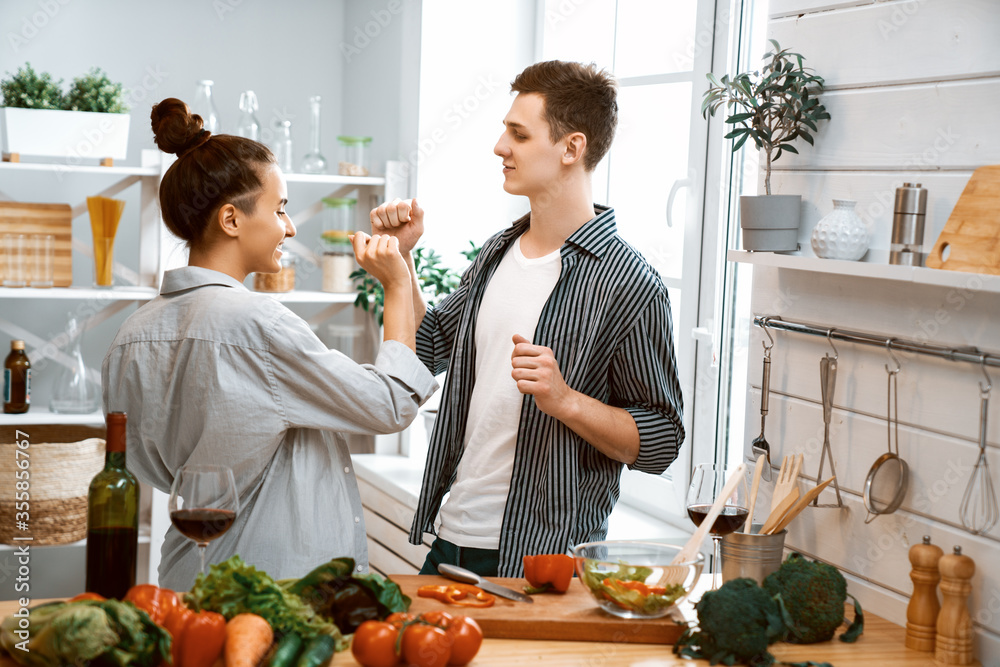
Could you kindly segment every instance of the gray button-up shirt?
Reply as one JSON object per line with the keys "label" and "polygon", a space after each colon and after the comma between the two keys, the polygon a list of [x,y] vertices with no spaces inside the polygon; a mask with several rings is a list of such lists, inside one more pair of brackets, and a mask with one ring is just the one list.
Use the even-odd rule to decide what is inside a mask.
{"label": "gray button-up shirt", "polygon": [[[140,480],[168,493],[176,470],[185,463],[219,463],[232,467],[240,498],[240,512],[231,530],[208,545],[207,562],[218,562],[236,554],[277,579],[299,576],[332,557],[351,556],[367,570],[366,538],[360,498],[344,433],[391,433],[406,427],[438,384],[408,347],[395,341],[383,342],[374,365],[360,365],[322,343],[303,320],[273,298],[253,293],[229,275],[195,266],[166,271],[159,296],[137,310],[120,329],[103,363],[104,410],[127,412],[127,464]],[[196,545],[170,526],[161,551],[159,585],[176,590],[189,590],[200,567]]]}

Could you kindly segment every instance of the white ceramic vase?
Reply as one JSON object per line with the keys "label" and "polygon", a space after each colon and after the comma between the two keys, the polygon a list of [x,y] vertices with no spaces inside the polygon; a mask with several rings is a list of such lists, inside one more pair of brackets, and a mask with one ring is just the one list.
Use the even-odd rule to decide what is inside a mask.
{"label": "white ceramic vase", "polygon": [[822,218],[816,225],[811,236],[811,245],[816,255],[822,258],[848,260],[852,261],[861,259],[869,249],[870,235],[868,228],[855,211],[856,201],[833,199],[834,210]]}

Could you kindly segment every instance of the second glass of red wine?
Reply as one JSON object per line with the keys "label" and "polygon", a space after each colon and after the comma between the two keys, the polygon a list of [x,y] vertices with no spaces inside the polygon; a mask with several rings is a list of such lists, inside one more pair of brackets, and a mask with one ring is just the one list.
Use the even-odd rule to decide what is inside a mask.
{"label": "second glass of red wine", "polygon": [[201,573],[205,572],[205,553],[208,542],[221,536],[232,526],[239,510],[239,499],[232,470],[228,466],[202,464],[182,466],[175,475],[169,500],[169,513],[172,524],[185,536],[197,543],[200,555]]}
{"label": "second glass of red wine", "polygon": [[[696,526],[700,526],[731,475],[738,468],[718,464],[704,463],[697,465],[693,471],[686,502],[688,514]],[[709,531],[713,539],[714,550],[713,567],[715,573],[721,574],[721,540],[724,536],[741,528],[748,517],[748,484],[744,474],[725,504]],[[718,588],[717,577],[713,575],[712,589]]]}

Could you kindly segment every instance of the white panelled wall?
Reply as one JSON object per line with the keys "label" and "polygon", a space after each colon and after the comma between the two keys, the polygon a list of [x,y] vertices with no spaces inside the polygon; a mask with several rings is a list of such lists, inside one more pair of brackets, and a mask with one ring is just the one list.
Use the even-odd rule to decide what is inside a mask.
{"label": "white panelled wall", "polygon": [[[887,264],[894,190],[905,181],[921,182],[929,191],[925,243],[932,246],[975,167],[1000,163],[1000,124],[995,121],[1000,94],[1000,4],[992,0],[911,0],[869,1],[771,0],[768,36],[802,55],[829,84],[823,99],[833,117],[818,133],[815,147],[800,146],[801,155],[783,155],[772,176],[773,192],[803,195],[800,255],[812,256],[808,238],[816,222],[832,209],[832,197],[858,200],[857,211],[873,231],[872,249],[863,261]],[[785,545],[840,567],[866,608],[903,625],[912,588],[908,550],[926,534],[948,554],[956,544],[977,562],[971,604],[979,659],[986,665],[1000,665],[1000,528],[978,537],[962,529],[958,511],[978,453],[980,367],[897,352],[902,368],[899,377],[899,449],[911,472],[907,495],[900,510],[867,523],[861,492],[870,466],[887,448],[887,354],[875,347],[838,343],[839,361],[831,439],[845,505],[843,509],[808,508],[792,525]],[[755,265],[752,313],[951,346],[972,346],[1000,355],[1000,279],[970,274],[954,288]],[[775,466],[783,455],[805,452],[801,491],[815,483],[823,437],[818,361],[831,349],[824,338],[775,331],[767,434]],[[759,433],[762,332],[754,326],[751,337],[746,433]],[[994,484],[1000,484],[1000,372],[994,368],[988,446]],[[820,502],[835,501],[828,488]]]}

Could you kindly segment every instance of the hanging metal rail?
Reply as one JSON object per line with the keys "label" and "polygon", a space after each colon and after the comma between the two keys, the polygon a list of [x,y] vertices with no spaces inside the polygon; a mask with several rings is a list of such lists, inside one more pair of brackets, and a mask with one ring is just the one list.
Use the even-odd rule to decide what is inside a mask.
{"label": "hanging metal rail", "polygon": [[841,329],[785,320],[777,316],[755,316],[753,320],[754,325],[767,329],[780,330],[816,336],[843,341],[875,346],[893,350],[910,352],[955,361],[962,361],[987,366],[1000,367],[1000,354],[996,354],[984,352],[973,346],[957,347],[950,347],[914,341],[896,337]]}

